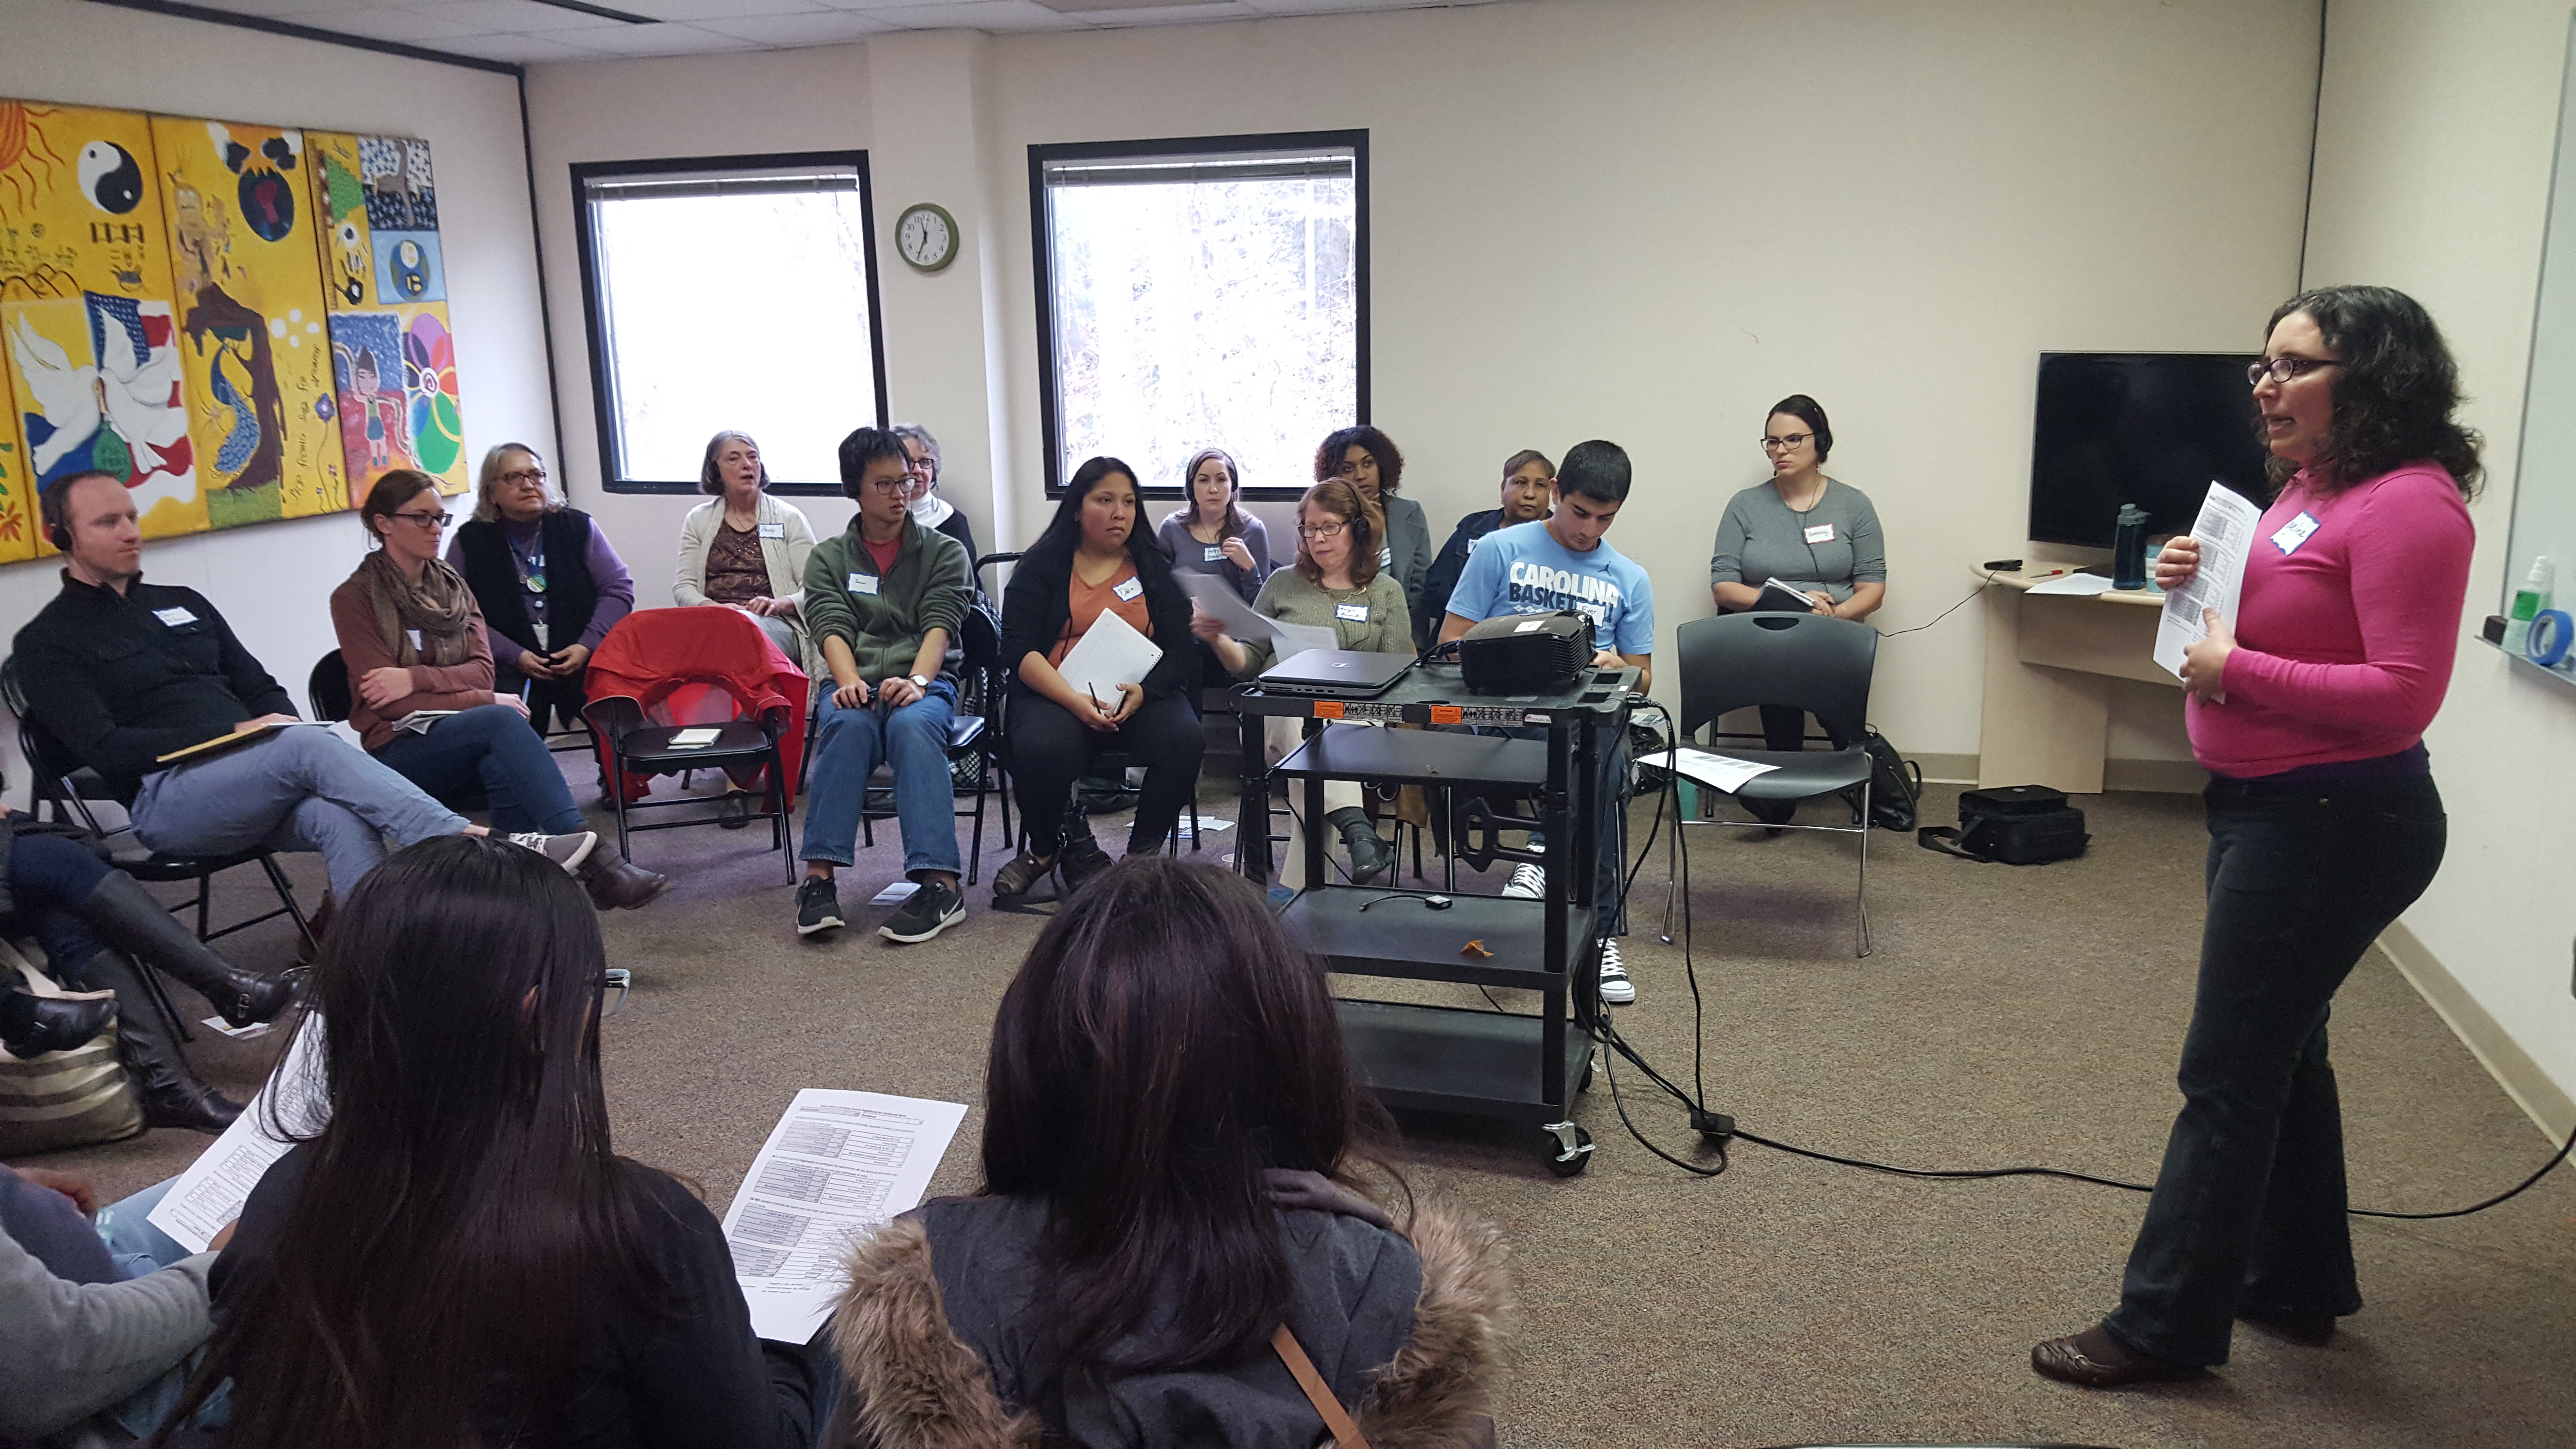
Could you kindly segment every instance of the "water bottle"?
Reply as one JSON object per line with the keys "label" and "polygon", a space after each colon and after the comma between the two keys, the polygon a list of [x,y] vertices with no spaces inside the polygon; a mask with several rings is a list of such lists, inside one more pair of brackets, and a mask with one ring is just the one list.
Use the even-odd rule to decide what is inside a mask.
{"label": "water bottle", "polygon": [[2133,504],[2123,504],[2118,514],[2114,545],[2113,588],[2131,592],[2144,588],[2146,583],[2145,552],[2147,513]]}

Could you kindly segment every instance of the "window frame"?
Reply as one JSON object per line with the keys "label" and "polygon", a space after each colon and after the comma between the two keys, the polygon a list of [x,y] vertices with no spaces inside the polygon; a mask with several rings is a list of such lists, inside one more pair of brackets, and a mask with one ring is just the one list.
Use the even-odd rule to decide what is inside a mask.
{"label": "window frame", "polygon": [[[700,481],[623,478],[619,464],[619,440],[613,415],[606,331],[599,296],[597,255],[588,185],[594,179],[829,166],[855,170],[862,215],[864,265],[876,427],[885,428],[890,416],[876,230],[868,151],[843,150],[655,158],[572,163],[569,168],[602,491],[623,494],[697,494]],[[838,481],[776,481],[768,488],[773,494],[795,496],[841,496]]]}
{"label": "window frame", "polygon": [[[1352,222],[1355,380],[1354,424],[1371,422],[1371,333],[1369,131],[1360,129],[1145,138],[1117,141],[1032,144],[1028,152],[1044,497],[1061,498],[1067,480],[1061,475],[1058,379],[1053,311],[1056,294],[1050,235],[1046,166],[1051,162],[1263,152],[1309,147],[1347,147],[1352,151],[1354,198]],[[1250,501],[1295,501],[1309,485],[1246,484],[1240,495]],[[1181,499],[1186,491],[1181,485],[1138,483],[1141,498]]]}

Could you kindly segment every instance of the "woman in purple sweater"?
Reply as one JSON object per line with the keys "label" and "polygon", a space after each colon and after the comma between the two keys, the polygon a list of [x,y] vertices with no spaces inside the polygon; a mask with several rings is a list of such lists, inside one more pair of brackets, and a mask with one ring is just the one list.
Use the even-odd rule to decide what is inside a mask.
{"label": "woman in purple sweater", "polygon": [[[2210,613],[2208,637],[2186,653],[2187,722],[2196,757],[2208,771],[2207,917],[2195,1004],[2177,1076],[2187,1101],[2175,1124],[2115,1312],[2095,1327],[2033,1347],[2037,1372],[2091,1388],[2190,1377],[2227,1360],[2233,1320],[2243,1318],[2298,1344],[2321,1345],[2361,1305],[2349,1241],[2339,1105],[2326,1045],[2330,1000],[2365,949],[2430,884],[2444,854],[2445,818],[2421,736],[2440,706],[2452,669],[2474,536],[2465,501],[2480,481],[2479,437],[2456,424],[2457,370],[2433,321],[2413,299],[2384,287],[2335,287],[2300,294],[2274,313],[2262,362],[2249,372],[2278,494],[2255,533],[2233,632]],[[2176,589],[2197,572],[2199,545],[2187,537],[2168,545],[2156,564],[2159,585]]]}

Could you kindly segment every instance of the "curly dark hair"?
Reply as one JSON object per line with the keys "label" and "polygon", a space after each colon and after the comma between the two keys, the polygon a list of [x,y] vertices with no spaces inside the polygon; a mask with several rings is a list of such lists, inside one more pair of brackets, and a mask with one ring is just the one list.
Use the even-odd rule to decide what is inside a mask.
{"label": "curly dark hair", "polygon": [[[2450,474],[2466,499],[2476,498],[2484,472],[2480,457],[2482,436],[2452,420],[2461,398],[2456,365],[2431,315],[2410,296],[2388,287],[2355,285],[2308,290],[2279,305],[2265,328],[2266,340],[2285,317],[2302,312],[2312,320],[2341,363],[2333,375],[2332,411],[2325,442],[2306,468],[2315,486],[2337,492],[2418,459],[2431,458]],[[2267,461],[2267,474],[2277,488],[2300,469],[2293,461],[2275,457]]]}
{"label": "curly dark hair", "polygon": [[1391,438],[1374,426],[1362,424],[1336,430],[1327,437],[1317,450],[1314,469],[1317,482],[1338,476],[1342,461],[1351,446],[1363,447],[1374,458],[1378,466],[1380,492],[1390,497],[1399,491],[1404,462],[1402,455]]}

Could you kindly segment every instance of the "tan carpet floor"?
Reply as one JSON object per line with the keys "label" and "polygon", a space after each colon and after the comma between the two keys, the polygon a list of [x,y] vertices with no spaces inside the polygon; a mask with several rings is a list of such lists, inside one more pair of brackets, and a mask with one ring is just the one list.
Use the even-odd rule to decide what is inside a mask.
{"label": "tan carpet floor", "polygon": [[[2366,1309],[2324,1350],[2239,1329],[2233,1363],[2202,1382],[2102,1395],[2038,1380],[2025,1362],[2032,1341],[2087,1325],[2112,1305],[2143,1197],[2059,1180],[1923,1183],[1800,1160],[1740,1142],[1724,1176],[1693,1179],[1649,1155],[1621,1130],[1605,1080],[1575,1110],[1599,1146],[1588,1174],[1553,1180],[1522,1130],[1460,1120],[1409,1120],[1401,1163],[1415,1190],[1460,1198],[1502,1224],[1514,1248],[1526,1316],[1502,1409],[1502,1441],[1515,1446],[1768,1445],[1807,1442],[2075,1442],[2108,1446],[2576,1444],[2576,1171],[2563,1170],[2505,1207],[2463,1221],[2355,1224]],[[2083,860],[2021,870],[1943,859],[1885,831],[1870,840],[1874,957],[1850,954],[1850,838],[1692,830],[1694,941],[1709,1103],[1754,1131],[1811,1147],[1919,1166],[2056,1165],[2139,1181],[2153,1175],[2178,1097],[2171,1080],[2196,962],[2203,832],[2193,798],[2117,794],[2086,801],[2094,845]],[[758,831],[683,830],[638,837],[638,857],[677,882],[659,903],[604,920],[612,961],[634,969],[639,988],[608,1030],[608,1089],[621,1150],[695,1180],[719,1211],[795,1089],[830,1085],[977,1103],[992,1010],[1040,922],[991,911],[979,886],[964,925],[917,948],[880,942],[864,900],[901,866],[890,824],[841,887],[856,926],[832,939],[799,941],[783,870]],[[2355,1203],[2412,1210],[2462,1205],[2521,1179],[2549,1146],[2386,960],[2374,952],[2340,994],[2335,1027]],[[1693,1011],[1682,951],[1656,939],[1665,878],[1660,849],[1642,874],[1626,957],[1642,995],[1619,1024],[1667,1074],[1688,1081]],[[122,1195],[183,1168],[206,1139],[166,1131],[52,1158]],[[209,1079],[247,1098],[275,1049],[203,1036],[197,1055]],[[1640,1126],[1670,1151],[1693,1153],[1682,1114],[1620,1077]],[[248,965],[283,966],[291,941],[276,922],[225,943]],[[934,1190],[972,1189],[979,1115],[972,1110]],[[237,913],[260,901],[256,872],[239,872],[218,894]],[[1210,779],[1202,795],[1212,816],[1230,815],[1230,781]],[[1925,818],[1953,815],[1955,790],[1934,789]],[[321,883],[309,857],[294,866],[308,904]],[[985,874],[1006,858],[996,822],[986,836]],[[1201,859],[1232,850],[1232,831],[1217,831]]]}

